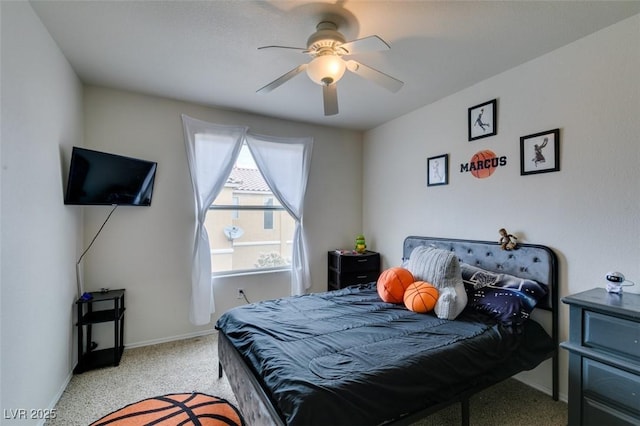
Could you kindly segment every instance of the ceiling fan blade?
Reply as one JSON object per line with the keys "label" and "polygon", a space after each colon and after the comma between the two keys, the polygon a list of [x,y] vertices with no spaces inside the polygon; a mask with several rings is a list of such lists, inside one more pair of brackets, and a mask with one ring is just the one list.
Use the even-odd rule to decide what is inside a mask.
{"label": "ceiling fan blade", "polygon": [[373,35],[360,39],[344,43],[337,48],[343,50],[345,55],[350,55],[368,52],[386,50],[391,49],[389,45],[377,35]]}
{"label": "ceiling fan blade", "polygon": [[303,71],[309,66],[305,63],[300,65],[288,72],[278,78],[270,83],[257,90],[257,92],[267,93],[275,89],[297,75]]}
{"label": "ceiling fan blade", "polygon": [[329,116],[338,114],[337,84],[335,83],[328,85],[323,85],[323,91],[324,113],[325,116]]}
{"label": "ceiling fan blade", "polygon": [[268,46],[263,46],[256,48],[259,50],[272,48],[289,49],[295,50],[299,50],[303,52],[306,52],[307,50],[306,48],[294,47],[287,46],[273,45],[266,45]]}
{"label": "ceiling fan blade", "polygon": [[368,79],[381,86],[395,93],[405,84],[401,81],[382,72],[353,60],[347,61],[347,69],[364,78]]}

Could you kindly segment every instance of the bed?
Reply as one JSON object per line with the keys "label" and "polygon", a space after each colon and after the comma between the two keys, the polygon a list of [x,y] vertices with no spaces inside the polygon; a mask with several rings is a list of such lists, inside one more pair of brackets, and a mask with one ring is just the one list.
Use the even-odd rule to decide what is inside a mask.
{"label": "bed", "polygon": [[[495,242],[412,236],[404,240],[402,261],[408,261],[417,248],[431,248],[452,253],[463,268],[463,275],[475,270],[530,280],[544,289],[534,309],[549,311],[551,327],[548,332],[533,319],[523,319],[515,327],[468,306],[453,320],[441,319],[434,315],[411,312],[402,305],[382,301],[376,290],[376,282],[335,291],[266,301],[235,308],[223,314],[217,322],[220,378],[225,373],[248,425],[304,425],[409,424],[454,403],[461,403],[463,425],[469,423],[469,398],[474,394],[520,372],[534,368],[547,359],[552,359],[552,398],[558,400],[558,327],[557,260],[552,250],[542,245],[520,244],[516,250],[505,251]],[[475,290],[465,281],[470,297],[489,288]]]}

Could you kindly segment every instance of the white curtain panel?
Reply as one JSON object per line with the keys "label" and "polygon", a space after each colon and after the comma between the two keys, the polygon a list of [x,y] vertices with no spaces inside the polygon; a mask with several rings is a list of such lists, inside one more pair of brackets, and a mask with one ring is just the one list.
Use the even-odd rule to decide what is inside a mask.
{"label": "white curtain panel", "polygon": [[214,309],[211,270],[211,256],[208,236],[204,223],[209,207],[223,188],[237,158],[243,143],[246,141],[258,167],[274,195],[295,220],[295,224],[292,249],[292,276],[291,291],[293,295],[304,294],[311,285],[306,241],[303,224],[303,207],[310,166],[313,141],[312,137],[286,138],[250,134],[247,127],[219,125],[192,118],[183,114],[182,118],[187,156],[193,188],[195,208],[194,243],[192,258],[192,282],[190,320],[194,325],[205,325],[209,323]]}
{"label": "white curtain panel", "polygon": [[308,253],[303,223],[303,207],[310,166],[313,141],[312,137],[284,138],[247,133],[246,138],[247,144],[268,186],[281,204],[295,220],[295,226],[292,245],[292,255],[291,294],[296,295],[304,294],[311,284],[308,257]]}
{"label": "white curtain panel", "polygon": [[224,186],[227,179],[239,154],[247,131],[247,127],[239,126],[227,126],[214,124],[192,118],[183,114],[182,118],[188,163],[193,187],[196,217],[194,229],[194,247],[192,255],[192,283],[190,309],[190,321],[196,325],[209,325],[214,307],[211,272],[211,254],[208,236],[204,223],[208,209]]}

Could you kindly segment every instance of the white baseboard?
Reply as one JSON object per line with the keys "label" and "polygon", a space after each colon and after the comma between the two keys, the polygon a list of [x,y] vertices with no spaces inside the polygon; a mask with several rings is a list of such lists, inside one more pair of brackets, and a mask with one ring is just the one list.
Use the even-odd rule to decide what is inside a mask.
{"label": "white baseboard", "polygon": [[[65,379],[59,389],[54,396],[48,407],[48,411],[52,413],[56,406],[59,400],[66,389],[73,375],[73,371],[70,371]],[[36,424],[39,426],[43,426],[47,419],[42,419]]]}
{"label": "white baseboard", "polygon": [[[169,337],[138,342],[125,344],[125,350],[140,347],[147,346],[174,341],[204,336],[218,333],[214,328],[210,330],[207,330]],[[69,384],[73,375],[73,371],[70,371],[57,392],[54,396],[48,408],[52,410],[54,409],[65,390]],[[38,424],[38,426],[44,426],[46,419],[42,419]]]}
{"label": "white baseboard", "polygon": [[149,340],[125,344],[125,350],[134,348],[147,346],[170,342],[173,341],[181,340],[203,336],[209,335],[217,333],[215,329],[210,329],[212,330],[207,330],[180,335],[160,338],[158,339]]}
{"label": "white baseboard", "polygon": [[[540,385],[523,380],[516,375],[511,378],[517,380],[526,385],[546,394],[552,397],[552,389],[546,386],[540,386]],[[559,392],[558,399],[563,402],[568,402],[568,395],[562,392]]]}

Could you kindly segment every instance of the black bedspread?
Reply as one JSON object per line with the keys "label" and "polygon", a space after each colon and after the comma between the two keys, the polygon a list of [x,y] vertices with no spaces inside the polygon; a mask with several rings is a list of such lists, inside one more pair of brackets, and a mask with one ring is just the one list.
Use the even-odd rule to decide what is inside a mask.
{"label": "black bedspread", "polygon": [[216,328],[227,336],[260,378],[286,423],[290,425],[353,425],[378,424],[450,399],[461,392],[489,381],[506,378],[521,370],[534,368],[554,351],[552,341],[537,323],[529,320],[523,334],[516,335],[478,315],[466,311],[454,321],[442,320],[431,314],[416,314],[399,305],[382,302],[377,295],[375,283],[331,292],[279,299],[244,306],[230,310],[217,321]]}

